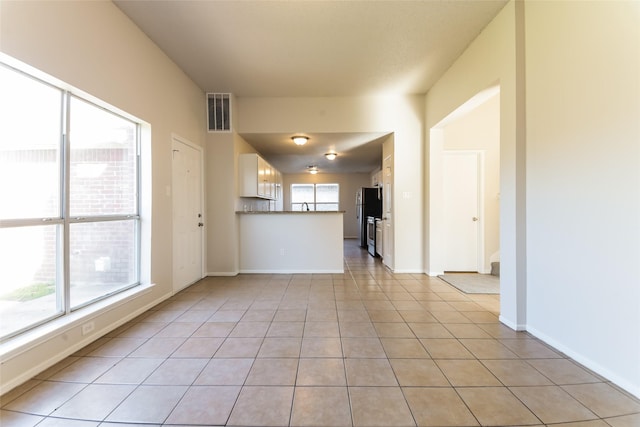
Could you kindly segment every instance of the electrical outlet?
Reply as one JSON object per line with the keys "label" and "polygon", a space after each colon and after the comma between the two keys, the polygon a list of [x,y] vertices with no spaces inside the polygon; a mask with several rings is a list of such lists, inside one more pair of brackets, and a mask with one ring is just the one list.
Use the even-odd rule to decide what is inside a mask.
{"label": "electrical outlet", "polygon": [[95,328],[95,323],[92,321],[82,325],[81,329],[82,335],[86,335],[92,332]]}

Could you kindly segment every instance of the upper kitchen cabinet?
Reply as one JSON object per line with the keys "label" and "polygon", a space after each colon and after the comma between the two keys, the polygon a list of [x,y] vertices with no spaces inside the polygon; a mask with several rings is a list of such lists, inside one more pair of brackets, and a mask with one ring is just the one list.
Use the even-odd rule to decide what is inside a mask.
{"label": "upper kitchen cabinet", "polygon": [[253,197],[276,200],[280,197],[280,193],[279,189],[281,184],[281,174],[261,157],[255,153],[239,155],[239,197]]}
{"label": "upper kitchen cabinet", "polygon": [[275,173],[274,182],[275,183],[274,190],[275,194],[274,199],[277,200],[281,200],[282,198],[282,190],[283,180],[282,175],[280,171],[274,169]]}
{"label": "upper kitchen cabinet", "polygon": [[372,175],[371,179],[372,185],[372,187],[377,187],[382,186],[383,183],[382,170],[379,171]]}

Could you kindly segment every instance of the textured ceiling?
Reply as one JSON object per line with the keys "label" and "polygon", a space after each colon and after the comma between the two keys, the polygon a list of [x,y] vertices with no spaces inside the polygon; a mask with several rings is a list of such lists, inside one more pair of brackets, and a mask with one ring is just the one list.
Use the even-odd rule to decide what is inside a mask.
{"label": "textured ceiling", "polygon": [[[368,173],[381,167],[382,143],[387,135],[379,133],[306,133],[310,140],[302,148],[292,143],[291,134],[285,133],[255,134],[242,134],[243,138],[265,157],[277,169],[284,173],[297,173],[304,172],[310,166],[316,166],[321,173]],[[339,153],[335,160],[327,160],[324,155],[329,152]]]}
{"label": "textured ceiling", "polygon": [[[354,96],[388,94],[424,94],[503,7],[508,0],[494,0],[356,1],[344,0],[322,1],[295,0],[281,1],[248,0],[242,1],[139,1],[115,0],[115,4],[127,15],[205,92],[228,92],[240,97],[295,97]],[[249,135],[250,142],[260,144],[261,135]],[[370,140],[377,140],[380,135],[372,134]]]}

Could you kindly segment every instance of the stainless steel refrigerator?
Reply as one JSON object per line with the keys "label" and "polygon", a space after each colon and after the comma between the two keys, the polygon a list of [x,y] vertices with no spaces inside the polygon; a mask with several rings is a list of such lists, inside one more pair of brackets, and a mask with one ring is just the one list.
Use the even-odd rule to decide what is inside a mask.
{"label": "stainless steel refrigerator", "polygon": [[368,247],[367,236],[367,217],[380,218],[382,213],[382,193],[380,189],[376,187],[364,187],[359,189],[356,196],[356,213],[358,224],[360,243],[361,247]]}

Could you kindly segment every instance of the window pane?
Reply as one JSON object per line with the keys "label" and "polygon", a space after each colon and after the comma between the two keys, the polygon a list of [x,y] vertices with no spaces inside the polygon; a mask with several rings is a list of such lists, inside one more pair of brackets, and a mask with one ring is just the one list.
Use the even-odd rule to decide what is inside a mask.
{"label": "window pane", "polygon": [[302,202],[313,203],[314,201],[314,184],[292,184],[291,189],[291,203],[304,203]]}
{"label": "window pane", "polygon": [[76,216],[137,214],[136,203],[136,124],[77,98],[72,98],[70,112],[71,121],[70,130],[71,161],[70,168],[70,216]]}
{"label": "window pane", "polygon": [[319,211],[337,211],[338,209],[338,205],[336,202],[335,204],[329,203],[326,203],[322,204],[316,204],[316,210]]}
{"label": "window pane", "polygon": [[60,174],[59,169],[62,114],[62,95],[61,91],[6,67],[0,65],[0,154],[0,219],[15,219],[60,217]]}
{"label": "window pane", "polygon": [[58,308],[56,288],[56,250],[58,243],[58,225],[6,228],[0,229],[0,336],[5,336],[40,322],[61,312]]}
{"label": "window pane", "polygon": [[138,281],[136,264],[137,260],[136,221],[132,220],[119,221],[76,223],[70,225],[70,259],[71,305],[72,309],[87,302],[99,298],[136,283]]}
{"label": "window pane", "polygon": [[339,203],[339,184],[316,184],[316,201],[319,203],[324,203],[328,202]]}

